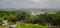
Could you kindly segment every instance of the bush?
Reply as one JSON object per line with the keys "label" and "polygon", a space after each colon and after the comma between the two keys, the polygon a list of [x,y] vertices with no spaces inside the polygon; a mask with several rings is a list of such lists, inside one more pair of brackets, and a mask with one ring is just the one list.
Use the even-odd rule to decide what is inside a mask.
{"label": "bush", "polygon": [[2,21],[0,19],[0,25],[2,25]]}

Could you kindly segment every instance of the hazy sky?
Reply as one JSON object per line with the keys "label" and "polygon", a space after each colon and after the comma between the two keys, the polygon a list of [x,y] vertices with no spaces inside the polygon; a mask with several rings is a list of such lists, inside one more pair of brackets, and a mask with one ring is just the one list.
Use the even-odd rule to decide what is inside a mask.
{"label": "hazy sky", "polygon": [[0,0],[0,8],[53,8],[58,9],[56,8],[60,9],[60,0]]}

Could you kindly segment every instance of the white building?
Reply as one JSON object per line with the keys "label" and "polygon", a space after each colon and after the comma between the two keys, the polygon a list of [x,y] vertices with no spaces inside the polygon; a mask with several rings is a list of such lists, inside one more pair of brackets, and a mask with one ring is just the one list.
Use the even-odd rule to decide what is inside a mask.
{"label": "white building", "polygon": [[33,15],[44,14],[45,14],[45,12],[37,11],[31,11],[30,14]]}
{"label": "white building", "polygon": [[2,25],[4,26],[8,24],[7,21],[3,21],[3,24]]}

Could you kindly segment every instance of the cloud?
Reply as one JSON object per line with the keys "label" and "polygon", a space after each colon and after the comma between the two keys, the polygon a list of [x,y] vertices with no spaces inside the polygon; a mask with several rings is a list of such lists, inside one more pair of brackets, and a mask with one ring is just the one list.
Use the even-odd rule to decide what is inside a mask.
{"label": "cloud", "polygon": [[29,2],[41,3],[43,1],[41,0],[26,0]]}
{"label": "cloud", "polygon": [[12,4],[16,3],[16,1],[10,0],[3,0],[3,2],[9,3],[13,3]]}
{"label": "cloud", "polygon": [[48,0],[26,0],[29,2],[41,3],[48,2]]}
{"label": "cloud", "polygon": [[0,0],[0,8],[60,8],[60,0]]}
{"label": "cloud", "polygon": [[28,0],[31,1],[36,2],[40,2],[40,0]]}

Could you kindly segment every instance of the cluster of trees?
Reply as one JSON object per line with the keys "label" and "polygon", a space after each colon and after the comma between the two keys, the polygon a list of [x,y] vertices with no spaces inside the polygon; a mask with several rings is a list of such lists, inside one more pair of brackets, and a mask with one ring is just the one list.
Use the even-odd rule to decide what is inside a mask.
{"label": "cluster of trees", "polygon": [[22,13],[21,16],[17,16],[19,17],[18,20],[28,23],[30,23],[37,24],[37,23],[42,25],[46,25],[47,22],[47,24],[56,25],[60,25],[60,12],[55,13],[57,14],[47,14],[47,13],[34,16],[26,14],[27,13]]}
{"label": "cluster of trees", "polygon": [[18,21],[28,23],[37,24],[46,25],[46,23],[50,23],[52,25],[60,25],[60,12],[58,12],[55,14],[47,14],[47,13],[34,16],[31,15],[24,12],[19,13],[13,12],[1,11],[0,12],[0,21],[7,20],[13,22],[14,22]]}
{"label": "cluster of trees", "polygon": [[11,18],[16,18],[18,14],[14,12],[2,11],[0,11],[0,21],[7,20],[9,20]]}

